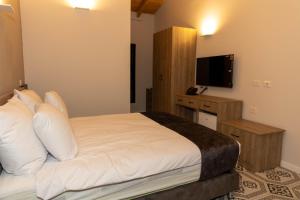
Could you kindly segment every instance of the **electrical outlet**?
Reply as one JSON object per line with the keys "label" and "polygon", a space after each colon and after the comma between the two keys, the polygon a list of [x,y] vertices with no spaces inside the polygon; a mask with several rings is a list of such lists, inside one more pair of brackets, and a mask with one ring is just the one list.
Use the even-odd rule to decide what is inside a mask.
{"label": "electrical outlet", "polygon": [[251,106],[250,109],[250,113],[254,115],[256,115],[258,110],[256,106]]}
{"label": "electrical outlet", "polygon": [[18,82],[19,86],[22,86],[23,84],[23,80],[21,78]]}
{"label": "electrical outlet", "polygon": [[261,87],[261,81],[259,80],[253,80],[252,85],[254,87]]}
{"label": "electrical outlet", "polygon": [[263,84],[265,88],[271,88],[272,86],[272,82],[270,81],[264,81]]}

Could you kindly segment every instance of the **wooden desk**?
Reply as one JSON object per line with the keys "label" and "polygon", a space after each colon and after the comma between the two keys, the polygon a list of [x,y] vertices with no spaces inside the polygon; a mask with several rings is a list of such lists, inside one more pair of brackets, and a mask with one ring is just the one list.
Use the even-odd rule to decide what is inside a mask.
{"label": "wooden desk", "polygon": [[[242,109],[243,105],[242,101],[238,100],[219,97],[203,95],[192,96],[186,95],[176,95],[176,105],[186,107],[192,109],[196,111],[202,111],[207,112],[213,114],[217,116],[217,130],[220,131],[221,126],[221,122],[225,120],[237,119],[241,119],[242,117]],[[177,112],[177,115],[181,116],[181,114]]]}
{"label": "wooden desk", "polygon": [[232,99],[202,95],[195,96],[181,95],[176,95],[176,105],[199,111],[207,112],[217,116],[217,131],[231,137],[240,142],[241,146],[241,153],[239,161],[245,168],[251,171],[258,172],[274,168],[280,165],[281,160],[282,140],[284,130],[266,125],[242,119],[242,108],[243,104],[242,101]]}

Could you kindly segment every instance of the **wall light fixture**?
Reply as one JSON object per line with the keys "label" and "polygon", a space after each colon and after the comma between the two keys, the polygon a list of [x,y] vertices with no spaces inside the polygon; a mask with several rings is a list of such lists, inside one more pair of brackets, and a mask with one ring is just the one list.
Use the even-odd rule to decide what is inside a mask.
{"label": "wall light fixture", "polygon": [[216,18],[212,17],[208,17],[204,19],[201,26],[201,35],[204,36],[209,36],[215,34],[217,30],[218,24]]}
{"label": "wall light fixture", "polygon": [[8,4],[0,4],[0,12],[4,12],[13,13],[13,9],[12,5]]}
{"label": "wall light fixture", "polygon": [[80,9],[84,9],[88,10],[92,9],[95,5],[95,0],[69,0],[70,3],[72,7]]}

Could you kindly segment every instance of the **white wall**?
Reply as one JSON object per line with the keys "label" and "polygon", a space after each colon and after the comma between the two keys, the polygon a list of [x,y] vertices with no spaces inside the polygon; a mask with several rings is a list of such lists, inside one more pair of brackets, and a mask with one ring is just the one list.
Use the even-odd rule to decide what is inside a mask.
{"label": "white wall", "polygon": [[[241,99],[244,101],[244,118],[276,126],[287,130],[284,137],[283,150],[283,165],[300,172],[300,159],[299,155],[300,139],[300,123],[299,119],[300,107],[300,80],[299,76],[300,72],[300,58],[299,54],[300,50],[300,0],[253,0],[249,1],[233,0],[217,0],[213,1],[209,0],[187,0],[183,5],[182,0],[166,0],[166,2],[156,15],[155,20],[155,30],[158,31],[173,25],[184,26],[199,28],[203,19],[207,16],[215,16],[219,21],[219,28],[215,35],[208,37],[198,37],[198,44],[197,53],[198,57],[233,53],[236,55],[235,72],[235,85],[233,89],[227,89],[209,88],[208,94]],[[272,81],[272,88],[256,87],[252,85],[252,80],[268,80]],[[251,114],[250,110],[251,106],[257,106],[257,114]]]}
{"label": "white wall", "polygon": [[95,0],[96,5],[91,11],[74,9],[70,5],[68,0],[21,0],[21,10],[23,35],[25,75],[26,80],[30,87],[38,91],[41,95],[45,92],[52,89],[56,90],[62,95],[66,102],[72,116],[91,115],[111,113],[125,113],[130,111],[129,85],[130,59],[130,0]]}
{"label": "white wall", "polygon": [[154,15],[144,14],[140,16],[142,17],[137,18],[135,13],[131,13],[131,42],[136,44],[136,103],[131,105],[131,112],[141,112],[146,111],[146,88],[152,88],[153,51],[153,44],[154,22]]}

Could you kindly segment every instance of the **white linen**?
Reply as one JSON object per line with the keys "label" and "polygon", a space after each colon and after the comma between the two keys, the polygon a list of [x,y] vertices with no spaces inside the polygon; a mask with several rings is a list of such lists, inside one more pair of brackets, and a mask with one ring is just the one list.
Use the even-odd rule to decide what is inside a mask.
{"label": "white linen", "polygon": [[[59,195],[51,200],[89,200],[93,199],[102,200],[131,199],[135,197],[173,188],[178,186],[187,184],[193,182],[198,181],[200,177],[200,173],[201,165],[195,165],[193,166],[174,170],[143,178],[125,182],[93,188],[85,190],[77,191],[69,191]],[[35,176],[16,176],[10,175],[3,173],[0,177],[0,200],[36,200],[40,199],[36,197],[35,186]]]}
{"label": "white linen", "polygon": [[23,91],[14,90],[15,95],[27,106],[32,113],[35,113],[35,107],[41,104],[42,103],[42,99],[41,98],[35,91],[31,90],[21,90]]}
{"label": "white linen", "polygon": [[54,91],[50,91],[45,94],[45,98],[44,99],[45,103],[47,103],[53,106],[60,111],[68,118],[69,118],[68,111],[66,105],[63,100],[61,96],[56,92]]}
{"label": "white linen", "polygon": [[33,118],[33,125],[35,132],[46,148],[55,158],[61,161],[73,159],[76,155],[78,150],[76,141],[74,137],[71,125],[69,119],[61,112],[52,106],[48,104],[41,104],[38,108],[36,113]]}
{"label": "white linen", "polygon": [[43,164],[46,159],[47,153],[43,146],[35,134],[32,125],[32,120],[33,114],[18,98],[14,97],[5,105],[0,107],[0,161],[2,165],[6,172],[16,175],[32,174],[41,168]]}
{"label": "white linen", "polygon": [[16,176],[3,172],[0,177],[0,199],[2,199],[10,197],[16,195],[21,194],[25,192],[26,193],[30,192],[31,193],[35,193],[35,187],[36,189],[35,182],[35,177],[34,175],[30,175]]}
{"label": "white linen", "polygon": [[190,166],[196,165],[201,163],[201,153],[197,146],[187,139],[173,131],[166,128],[160,125],[140,114],[125,114],[121,115],[114,115],[71,119],[72,126],[78,143],[79,151],[76,159],[60,162],[53,160],[48,162],[37,174],[37,196],[45,199],[49,199],[58,195],[66,191],[75,191],[122,182],[145,177],[172,170]]}

